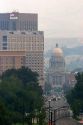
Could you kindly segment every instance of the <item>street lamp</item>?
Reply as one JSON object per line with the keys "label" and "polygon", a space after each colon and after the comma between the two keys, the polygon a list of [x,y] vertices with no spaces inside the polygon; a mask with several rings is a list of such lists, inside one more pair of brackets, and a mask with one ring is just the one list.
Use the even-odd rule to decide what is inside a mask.
{"label": "street lamp", "polygon": [[[49,107],[48,105],[49,113],[49,125],[53,125],[51,124],[54,123],[54,125],[56,125],[56,109],[51,109],[51,101],[56,102],[57,100],[55,96],[53,99],[48,100]],[[54,105],[55,105],[55,104],[54,103]]]}
{"label": "street lamp", "polygon": [[56,110],[54,110],[54,125],[56,125]]}
{"label": "street lamp", "polygon": [[[52,125],[52,121],[53,123],[53,125],[56,125],[56,109],[53,109],[53,112],[51,112],[51,125]],[[52,100],[54,102],[58,101],[56,100],[58,99],[54,96]],[[53,117],[53,122],[52,120]],[[54,104],[55,106],[55,103]]]}
{"label": "street lamp", "polygon": [[[50,125],[50,107],[51,109],[50,104],[51,100],[48,100],[49,106],[49,125]],[[51,116],[52,116],[52,115],[51,114]]]}

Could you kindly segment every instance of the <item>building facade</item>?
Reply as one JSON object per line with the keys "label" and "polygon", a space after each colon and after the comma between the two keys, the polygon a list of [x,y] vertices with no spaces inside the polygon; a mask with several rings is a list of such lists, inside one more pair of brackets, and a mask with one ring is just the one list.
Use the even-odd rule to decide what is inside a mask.
{"label": "building facade", "polygon": [[7,71],[5,70],[16,68],[17,69],[25,65],[25,52],[23,51],[18,51],[20,52],[16,51],[0,51],[0,74],[1,76],[2,72]]}
{"label": "building facade", "polygon": [[[44,84],[44,54],[43,56],[44,50],[44,35],[43,31],[38,31],[37,14],[29,14],[13,13],[9,14],[9,19],[11,14],[11,17],[9,25],[8,24],[9,28],[7,30],[4,24],[4,28],[0,30],[0,62],[3,64],[0,64],[1,67],[2,65],[2,68],[0,72],[1,73],[8,69],[13,68],[20,68],[21,66],[25,66],[30,68],[33,71],[37,72],[39,75],[39,81],[41,86],[45,85]],[[28,20],[32,22],[30,27],[32,27],[31,29],[25,28],[25,24],[27,23],[24,23],[24,27],[20,21],[20,20],[25,22]],[[11,28],[10,29],[10,25],[12,21],[16,21],[17,24],[16,25],[15,23],[16,27],[15,29]],[[0,20],[8,21],[4,18],[7,18],[8,14],[0,14],[3,18],[0,18]],[[25,29],[21,29],[22,25],[24,28]],[[13,15],[13,14],[17,14],[18,15]],[[1,27],[1,23],[0,21],[0,25]],[[25,19],[26,21],[24,21]],[[10,65],[11,63],[11,67]],[[2,16],[3,15],[5,16]],[[16,18],[17,17],[19,18]]]}
{"label": "building facade", "polygon": [[57,94],[62,94],[63,92],[63,86],[65,82],[65,62],[62,50],[57,46],[59,45],[56,45],[56,47],[53,51],[52,55],[49,61],[49,66],[48,77],[48,81],[52,88],[52,93]]}
{"label": "building facade", "polygon": [[22,30],[29,31],[37,31],[38,29],[38,15],[37,14],[29,13],[25,13],[14,12],[10,13],[0,13],[0,30],[9,30],[14,31],[15,30],[19,30],[24,31]]}

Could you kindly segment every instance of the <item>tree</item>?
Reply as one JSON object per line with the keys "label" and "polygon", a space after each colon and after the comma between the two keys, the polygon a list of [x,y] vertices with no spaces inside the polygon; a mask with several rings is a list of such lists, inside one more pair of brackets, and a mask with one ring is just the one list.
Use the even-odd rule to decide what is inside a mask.
{"label": "tree", "polygon": [[0,84],[0,100],[4,103],[4,107],[5,106],[7,111],[10,112],[11,116],[10,118],[12,122],[12,123],[23,122],[22,120],[26,119],[25,118],[25,113],[29,113],[31,117],[31,114],[33,114],[35,109],[37,109],[40,113],[40,111],[43,106],[43,99],[42,95],[43,93],[42,89],[39,85],[38,80],[38,74],[36,72],[32,72],[30,69],[23,67],[19,69],[14,69],[8,70],[2,74]]}
{"label": "tree", "polygon": [[77,82],[74,88],[67,94],[67,98],[68,102],[70,105],[73,111],[75,119],[76,118],[79,116],[80,112],[83,112],[83,73],[79,73],[75,76],[77,81]]}
{"label": "tree", "polygon": [[43,107],[41,111],[39,114],[39,125],[44,125],[44,121],[46,114],[45,113],[45,109]]}
{"label": "tree", "polygon": [[0,124],[3,125],[11,125],[11,123],[10,116],[11,116],[9,112],[8,112],[6,108],[2,102],[0,102]]}
{"label": "tree", "polygon": [[31,82],[34,82],[32,81],[37,82],[38,82],[38,74],[36,72],[32,72],[31,69],[23,67],[19,69],[11,69],[7,70],[3,73],[1,77],[2,79],[7,78],[11,76],[15,76],[19,78],[22,82],[24,84]]}

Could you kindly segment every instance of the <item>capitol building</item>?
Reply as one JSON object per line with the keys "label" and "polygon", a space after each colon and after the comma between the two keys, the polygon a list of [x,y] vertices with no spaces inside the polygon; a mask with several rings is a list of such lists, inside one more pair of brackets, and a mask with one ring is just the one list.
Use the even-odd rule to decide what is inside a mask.
{"label": "capitol building", "polygon": [[56,49],[55,47],[52,53],[51,57],[49,61],[49,66],[48,73],[47,77],[48,76],[47,80],[48,78],[48,84],[50,84],[52,89],[51,90],[52,94],[58,94],[59,95],[63,93],[63,86],[65,82],[65,61],[62,49],[58,47],[58,44],[56,44]]}

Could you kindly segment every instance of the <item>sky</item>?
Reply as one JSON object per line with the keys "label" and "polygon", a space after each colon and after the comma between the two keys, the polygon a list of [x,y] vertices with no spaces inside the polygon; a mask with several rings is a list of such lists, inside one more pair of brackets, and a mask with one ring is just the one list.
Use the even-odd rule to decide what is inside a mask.
{"label": "sky", "polygon": [[0,11],[1,13],[6,12],[11,12],[15,10],[20,12],[33,13],[38,13],[38,20],[39,30],[41,30],[45,32],[45,36],[46,38],[53,37],[51,38],[58,37],[83,37],[83,0],[0,0]]}

